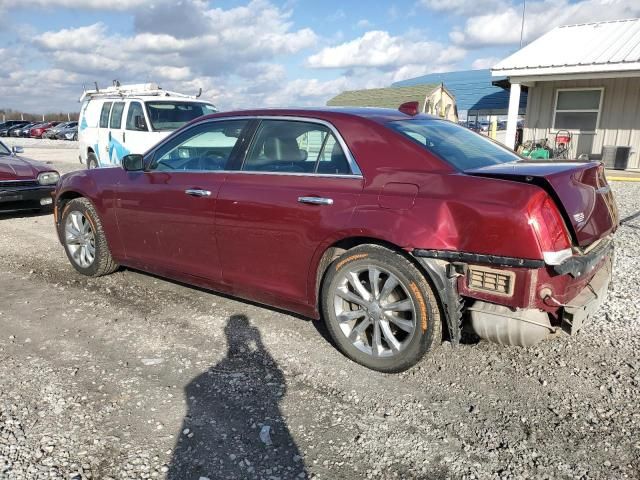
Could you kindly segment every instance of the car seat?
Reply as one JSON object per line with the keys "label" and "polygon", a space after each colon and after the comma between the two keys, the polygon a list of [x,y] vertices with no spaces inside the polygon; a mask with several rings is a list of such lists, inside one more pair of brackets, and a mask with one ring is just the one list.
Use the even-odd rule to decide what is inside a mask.
{"label": "car seat", "polygon": [[332,149],[330,161],[320,161],[316,172],[324,174],[349,174],[351,173],[349,164],[347,158],[342,149],[339,143],[336,142]]}

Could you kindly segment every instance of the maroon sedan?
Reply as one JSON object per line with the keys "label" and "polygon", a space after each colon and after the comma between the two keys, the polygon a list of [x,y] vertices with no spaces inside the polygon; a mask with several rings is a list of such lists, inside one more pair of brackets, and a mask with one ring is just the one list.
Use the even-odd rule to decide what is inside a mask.
{"label": "maroon sedan", "polygon": [[29,135],[32,138],[42,138],[43,134],[47,131],[60,123],[61,122],[47,122],[39,124],[29,130]]}
{"label": "maroon sedan", "polygon": [[19,147],[9,148],[0,141],[0,212],[31,210],[50,209],[53,202],[52,195],[59,177],[59,173],[46,164],[18,156],[23,150]]}
{"label": "maroon sedan", "polygon": [[460,339],[463,320],[482,337],[506,344],[529,345],[562,328],[573,334],[604,299],[611,275],[612,235],[618,224],[616,207],[600,162],[526,162],[511,151],[461,126],[404,109],[400,111],[375,109],[266,110],[225,113],[202,117],[177,131],[143,155],[126,155],[121,168],[86,170],[64,175],[56,191],[56,226],[74,269],[88,276],[106,275],[121,264],[324,320],[337,346],[352,359],[375,370],[396,373],[413,365],[445,336],[455,345]]}

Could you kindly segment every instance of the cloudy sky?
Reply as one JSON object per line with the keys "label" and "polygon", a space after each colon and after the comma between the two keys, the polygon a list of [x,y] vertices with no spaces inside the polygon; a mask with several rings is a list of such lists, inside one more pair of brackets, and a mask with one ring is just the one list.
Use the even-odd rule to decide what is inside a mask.
{"label": "cloudy sky", "polygon": [[[114,78],[126,83],[156,81],[164,88],[193,94],[203,87],[204,96],[222,109],[259,106],[318,105],[345,89],[388,86],[391,82],[439,71],[487,67],[519,48],[522,0],[402,0],[394,1],[358,0],[255,0],[251,1],[155,0],[0,0],[0,106],[37,113],[61,110],[78,110],[77,100],[84,84],[109,85]],[[525,41],[530,41],[556,25],[640,16],[640,0],[527,0]]]}

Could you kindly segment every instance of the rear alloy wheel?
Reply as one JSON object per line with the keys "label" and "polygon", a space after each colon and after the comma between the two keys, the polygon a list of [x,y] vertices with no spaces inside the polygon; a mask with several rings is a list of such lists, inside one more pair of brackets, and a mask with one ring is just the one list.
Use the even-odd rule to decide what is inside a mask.
{"label": "rear alloy wheel", "polygon": [[118,267],[111,256],[100,220],[91,202],[84,198],[76,198],[68,202],[64,207],[59,228],[61,229],[60,235],[63,240],[65,250],[71,264],[78,272],[88,276],[98,277],[114,272]]}
{"label": "rear alloy wheel", "polygon": [[405,370],[416,364],[433,345],[441,340],[441,329],[439,308],[432,291],[424,276],[408,259],[397,253],[382,247],[372,245],[359,247],[348,251],[331,264],[323,282],[322,301],[323,315],[329,331],[340,350],[353,360],[369,368],[384,372],[397,372]]}

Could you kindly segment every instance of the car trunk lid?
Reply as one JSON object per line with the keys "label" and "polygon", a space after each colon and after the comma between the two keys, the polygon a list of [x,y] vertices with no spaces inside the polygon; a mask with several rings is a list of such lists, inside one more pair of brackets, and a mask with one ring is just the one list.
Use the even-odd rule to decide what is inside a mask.
{"label": "car trunk lid", "polygon": [[616,230],[618,223],[618,213],[611,189],[605,178],[604,169],[600,162],[513,162],[466,170],[467,174],[536,184],[545,189],[555,201],[577,244],[581,247],[585,247]]}

